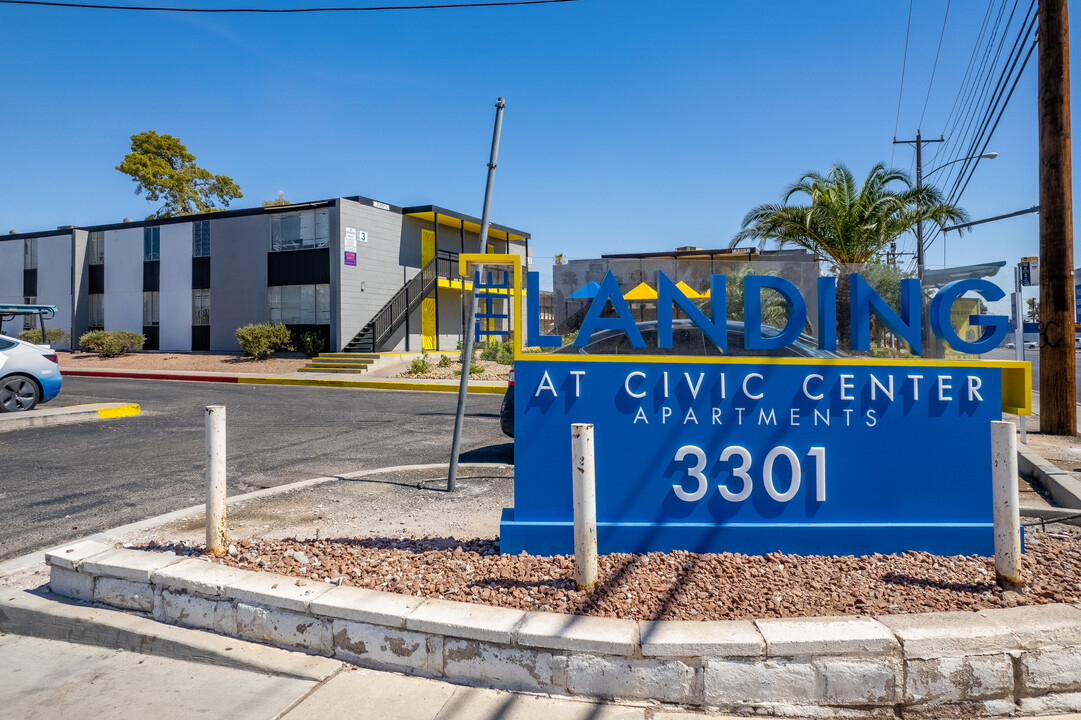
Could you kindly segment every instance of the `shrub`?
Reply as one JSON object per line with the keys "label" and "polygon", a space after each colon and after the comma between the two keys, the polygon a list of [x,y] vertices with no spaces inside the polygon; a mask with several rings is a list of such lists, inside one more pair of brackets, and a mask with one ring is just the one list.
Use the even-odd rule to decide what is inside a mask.
{"label": "shrub", "polygon": [[445,368],[451,366],[452,362],[447,355],[441,355],[440,359],[438,363],[438,367]]}
{"label": "shrub", "polygon": [[[470,366],[470,375],[478,374],[484,372],[484,367],[475,364]],[[455,377],[460,377],[463,371],[459,368],[454,371]]]}
{"label": "shrub", "polygon": [[489,339],[482,350],[480,357],[484,360],[500,362],[502,364],[509,364],[499,360],[501,354],[509,354],[513,359],[513,342],[510,340],[501,341],[494,339]]}
{"label": "shrub", "polygon": [[299,346],[300,350],[307,358],[312,358],[318,355],[326,349],[326,342],[322,334],[315,332],[304,332],[299,338],[296,344]]}
{"label": "shrub", "polygon": [[430,372],[431,366],[427,353],[423,353],[421,357],[413,360],[409,369],[409,374],[424,374]]}
{"label": "shrub", "polygon": [[116,357],[127,352],[141,350],[146,340],[145,336],[139,333],[120,331],[109,332],[100,330],[86,332],[79,340],[80,349],[96,353],[102,358]]}
{"label": "shrub", "polygon": [[[58,328],[47,328],[45,332],[45,343],[52,345],[68,345],[70,338],[69,334],[63,330]],[[42,344],[41,329],[30,329],[22,331],[18,335],[19,339],[29,343],[38,344]]]}
{"label": "shrub", "polygon": [[496,358],[496,362],[501,365],[513,365],[514,361],[514,355],[513,350],[505,347],[501,347]]}
{"label": "shrub", "polygon": [[291,333],[285,325],[281,324],[261,323],[263,324],[250,324],[236,329],[236,338],[242,349],[244,355],[258,359],[264,359],[276,350],[292,350],[291,339]]}
{"label": "shrub", "polygon": [[480,358],[483,360],[494,361],[498,355],[500,344],[498,340],[492,339],[488,339],[480,353]]}

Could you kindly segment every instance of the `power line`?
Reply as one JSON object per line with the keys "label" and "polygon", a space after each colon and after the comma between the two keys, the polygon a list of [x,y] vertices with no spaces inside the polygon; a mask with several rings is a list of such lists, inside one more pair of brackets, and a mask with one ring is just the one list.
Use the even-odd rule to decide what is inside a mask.
{"label": "power line", "polygon": [[282,8],[201,8],[154,6],[132,6],[84,3],[51,2],[46,0],[0,0],[0,4],[82,9],[158,12],[198,13],[217,14],[281,14],[343,12],[366,12],[473,8],[536,5],[575,2],[580,0],[497,0],[493,2],[468,2],[415,5],[360,6],[342,7]]}
{"label": "power line", "polygon": [[922,125],[926,111],[934,80],[945,31],[951,2],[948,0],[945,12],[938,45],[931,75],[920,120],[917,127],[922,127]]}
{"label": "power line", "polygon": [[959,89],[940,134],[944,136],[948,134],[946,130],[962,97],[980,47],[982,38],[988,22],[993,4],[989,3],[975,43]]}
{"label": "power line", "polygon": [[[899,126],[899,119],[903,94],[903,90],[904,80],[907,63],[907,53],[911,26],[912,6],[912,0],[910,0],[908,15],[908,20],[906,30],[906,36],[901,78],[895,124],[894,137],[896,137]],[[894,154],[896,146],[891,153],[891,158],[890,165],[893,166]]]}
{"label": "power line", "polygon": [[[967,90],[964,81],[958,97],[965,97],[951,127],[941,134],[950,137],[950,142],[939,149],[932,158],[930,162],[936,162],[940,156],[953,159],[957,157],[956,152],[958,147],[963,144],[962,139],[968,131],[972,115],[976,112],[982,97],[977,90],[984,81],[984,71],[996,40],[1008,0],[1002,0],[983,48],[979,63],[974,72],[968,79]],[[983,26],[981,30],[974,53],[978,53],[981,40],[983,36]],[[961,128],[960,136],[955,132],[959,127]],[[994,67],[993,63],[988,72],[992,72]],[[992,9],[989,4],[988,13]],[[986,25],[987,15],[983,24]]]}

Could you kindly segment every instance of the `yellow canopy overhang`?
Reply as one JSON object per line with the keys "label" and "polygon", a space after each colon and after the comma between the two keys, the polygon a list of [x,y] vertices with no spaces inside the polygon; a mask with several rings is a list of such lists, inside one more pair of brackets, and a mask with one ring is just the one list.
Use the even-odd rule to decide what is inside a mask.
{"label": "yellow canopy overhang", "polygon": [[[460,230],[464,227],[466,231],[479,235],[481,226],[480,219],[436,206],[420,206],[403,209],[402,214],[435,223],[438,219],[438,224]],[[505,242],[519,242],[527,240],[531,237],[529,233],[493,223],[489,223],[489,238]]]}
{"label": "yellow canopy overhang", "polygon": [[680,280],[676,285],[687,298],[694,299],[700,298],[704,296],[694,290],[684,282]]}
{"label": "yellow canopy overhang", "polygon": [[655,300],[658,296],[657,292],[644,282],[643,282],[624,295],[624,299],[634,301]]}

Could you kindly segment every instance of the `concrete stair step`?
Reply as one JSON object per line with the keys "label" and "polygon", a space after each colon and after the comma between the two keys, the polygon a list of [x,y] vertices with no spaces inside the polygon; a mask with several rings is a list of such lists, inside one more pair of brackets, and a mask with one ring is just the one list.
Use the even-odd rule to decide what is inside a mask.
{"label": "concrete stair step", "polygon": [[370,363],[308,363],[303,367],[307,369],[345,369],[357,372],[361,372],[369,368]]}
{"label": "concrete stair step", "polygon": [[298,369],[298,372],[331,373],[337,373],[358,374],[364,372],[365,369],[361,367],[353,368],[332,368],[310,367],[306,366]]}

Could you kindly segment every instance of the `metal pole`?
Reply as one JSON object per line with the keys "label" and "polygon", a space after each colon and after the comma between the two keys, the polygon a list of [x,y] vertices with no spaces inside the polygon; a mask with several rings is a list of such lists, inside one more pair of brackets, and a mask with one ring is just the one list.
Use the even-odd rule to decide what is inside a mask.
{"label": "metal pole", "polygon": [[598,576],[598,554],[596,511],[594,428],[593,424],[571,424],[572,446],[572,486],[575,558],[574,575],[577,589],[590,594],[595,590]]}
{"label": "metal pole", "polygon": [[993,494],[994,512],[993,518],[996,580],[1001,586],[1015,590],[1022,584],[1021,561],[1021,541],[1018,498],[1018,470],[1016,440],[1012,422],[991,421]]}
{"label": "metal pole", "polygon": [[[474,334],[473,329],[477,307],[476,286],[474,285],[472,296],[469,302],[463,341],[462,372],[459,389],[447,484],[447,491],[456,490],[456,480],[466,399],[470,370]],[[502,118],[505,102],[503,98],[498,98],[496,105],[496,113],[483,207],[479,241],[479,253],[486,254],[486,249],[489,225],[491,197],[494,181],[501,129]],[[484,266],[475,266],[479,276],[483,278]],[[463,292],[464,292],[467,279],[463,279]]]}
{"label": "metal pole", "polygon": [[205,465],[206,485],[206,552],[210,554],[223,554],[227,547],[226,524],[226,406],[206,406],[206,461]]}
{"label": "metal pole", "polygon": [[[1013,298],[1015,326],[1014,338],[1015,350],[1015,360],[1024,361],[1024,346],[1022,298],[1021,271],[1019,265],[1014,268],[1015,282],[1015,290],[1013,294]],[[1020,435],[1022,444],[1027,444],[1026,423],[1026,416],[1019,415],[1019,421]]]}

